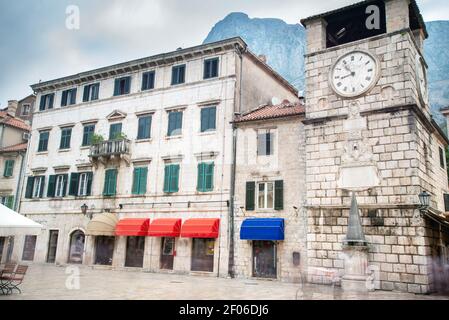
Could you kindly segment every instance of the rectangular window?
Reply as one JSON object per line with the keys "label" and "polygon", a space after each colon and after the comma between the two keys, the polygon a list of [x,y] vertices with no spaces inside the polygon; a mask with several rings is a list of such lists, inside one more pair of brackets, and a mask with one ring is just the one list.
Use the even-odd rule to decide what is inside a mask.
{"label": "rectangular window", "polygon": [[213,182],[214,168],[214,164],[213,162],[211,163],[199,163],[198,166],[197,191],[204,192],[212,191],[213,189]]}
{"label": "rectangular window", "polygon": [[58,175],[56,176],[55,189],[55,197],[64,197],[66,192],[67,180],[67,175]]}
{"label": "rectangular window", "polygon": [[210,59],[206,59],[204,62],[204,79],[208,79],[217,77],[218,75],[218,67],[219,59],[217,58],[214,58]]}
{"label": "rectangular window", "polygon": [[263,183],[259,183],[258,186],[258,208],[261,209],[273,209],[274,207],[274,183],[272,182],[265,182]]}
{"label": "rectangular window", "polygon": [[109,140],[115,140],[120,138],[121,137],[122,129],[122,123],[115,123],[110,125],[109,136]]}
{"label": "rectangular window", "polygon": [[70,147],[71,138],[72,128],[63,128],[62,127],[61,132],[60,149],[69,149]]}
{"label": "rectangular window", "polygon": [[449,194],[443,194],[444,204],[445,208],[445,212],[449,212]]}
{"label": "rectangular window", "polygon": [[140,116],[138,119],[138,130],[137,139],[149,139],[151,135],[151,130],[152,116],[150,115],[146,115],[144,116]]}
{"label": "rectangular window", "polygon": [[123,77],[121,78],[115,79],[114,88],[114,96],[118,96],[131,93],[130,92],[130,89],[131,77],[129,76],[125,77]]}
{"label": "rectangular window", "polygon": [[201,132],[214,131],[216,128],[216,107],[207,107],[201,109]]}
{"label": "rectangular window", "polygon": [[44,184],[45,180],[45,176],[35,176],[33,180],[34,180],[32,192],[32,197],[35,198],[42,198],[43,196]]}
{"label": "rectangular window", "polygon": [[43,152],[48,151],[48,145],[49,135],[49,131],[43,131],[39,133],[39,139],[38,148],[38,152]]}
{"label": "rectangular window", "polygon": [[445,169],[445,156],[443,148],[439,147],[439,152],[440,164],[441,168]]}
{"label": "rectangular window", "polygon": [[149,90],[154,88],[155,72],[153,71],[149,71],[151,72],[146,72],[142,74],[142,85],[141,89],[142,91],[147,90]]}
{"label": "rectangular window", "polygon": [[171,85],[175,85],[184,83],[185,81],[185,70],[186,66],[184,65],[180,65],[178,66],[173,66],[172,69],[172,78]]}
{"label": "rectangular window", "polygon": [[14,166],[15,161],[10,159],[5,161],[4,173],[4,177],[11,177],[13,176],[13,172]]}
{"label": "rectangular window", "polygon": [[270,130],[266,130],[266,132],[260,133],[258,133],[258,138],[257,136],[258,141],[258,145],[257,154],[260,155],[264,156],[269,155],[273,155],[274,153],[274,132],[270,132]]}
{"label": "rectangular window", "polygon": [[31,105],[29,104],[24,104],[22,105],[21,114],[22,116],[26,116],[30,114],[31,112]]}
{"label": "rectangular window", "polygon": [[170,136],[181,135],[182,133],[182,122],[183,112],[181,111],[170,111],[168,114],[168,130],[167,135]]}
{"label": "rectangular window", "polygon": [[87,196],[88,194],[87,189],[88,191],[88,173],[83,173],[79,174],[78,190],[77,192],[78,196]]}
{"label": "rectangular window", "polygon": [[83,97],[83,102],[98,100],[99,96],[99,88],[100,84],[98,83],[94,83],[96,84],[91,84],[84,86]]}
{"label": "rectangular window", "polygon": [[43,95],[42,95],[40,100],[40,104],[39,109],[41,111],[54,108],[53,107],[54,99],[54,93],[49,94]]}
{"label": "rectangular window", "polygon": [[76,104],[76,97],[77,89],[75,88],[67,90],[66,90],[62,92],[61,103],[61,107],[65,106],[70,105]]}
{"label": "rectangular window", "polygon": [[92,137],[95,131],[95,125],[84,125],[83,129],[83,133],[82,146],[90,146],[92,142]]}
{"label": "rectangular window", "polygon": [[108,196],[113,196],[116,194],[117,174],[117,169],[109,169],[105,171],[105,177],[103,195]]}
{"label": "rectangular window", "polygon": [[179,188],[179,168],[180,168],[179,164],[171,164],[165,166],[164,179],[164,192],[167,193],[171,193],[178,192]]}
{"label": "rectangular window", "polygon": [[148,168],[146,167],[137,167],[139,168],[134,168],[133,177],[132,194],[138,195],[142,195],[146,193],[147,180]]}
{"label": "rectangular window", "polygon": [[23,249],[22,260],[27,261],[33,261],[34,257],[36,244],[37,236],[35,235],[26,235],[25,238],[24,247]]}
{"label": "rectangular window", "polygon": [[2,204],[10,209],[14,209],[14,196],[10,195],[12,196],[4,196],[0,197],[0,200],[1,204]]}

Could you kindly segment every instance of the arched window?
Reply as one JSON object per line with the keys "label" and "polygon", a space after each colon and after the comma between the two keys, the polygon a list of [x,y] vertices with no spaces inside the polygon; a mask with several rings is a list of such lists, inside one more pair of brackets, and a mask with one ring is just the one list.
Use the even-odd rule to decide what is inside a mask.
{"label": "arched window", "polygon": [[76,230],[71,234],[70,239],[69,257],[68,262],[71,263],[79,263],[81,264],[83,260],[83,254],[84,248],[85,236],[84,232],[80,230]]}

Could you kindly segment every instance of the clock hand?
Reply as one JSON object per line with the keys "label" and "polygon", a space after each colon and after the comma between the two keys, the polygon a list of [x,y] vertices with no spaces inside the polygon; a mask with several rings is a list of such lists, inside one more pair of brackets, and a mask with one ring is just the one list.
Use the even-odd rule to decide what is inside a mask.
{"label": "clock hand", "polygon": [[350,76],[354,77],[355,76],[355,72],[351,72],[351,73],[340,78],[340,79],[344,79]]}

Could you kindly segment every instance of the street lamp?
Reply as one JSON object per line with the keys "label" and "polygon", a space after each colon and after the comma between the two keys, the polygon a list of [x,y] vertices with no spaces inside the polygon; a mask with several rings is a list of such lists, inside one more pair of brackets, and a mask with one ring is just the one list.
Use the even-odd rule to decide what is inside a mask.
{"label": "street lamp", "polygon": [[429,207],[430,195],[428,192],[424,191],[418,195],[421,206],[421,210],[424,210],[428,208]]}
{"label": "street lamp", "polygon": [[88,213],[87,212],[88,208],[87,204],[84,203],[81,207],[81,212],[85,215],[87,215],[90,219],[91,217],[91,216],[86,214]]}

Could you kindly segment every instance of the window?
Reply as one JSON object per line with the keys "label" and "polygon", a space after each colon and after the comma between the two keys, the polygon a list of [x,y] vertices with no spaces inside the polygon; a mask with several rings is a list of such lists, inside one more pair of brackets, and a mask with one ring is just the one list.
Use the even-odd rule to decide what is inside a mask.
{"label": "window", "polygon": [[272,209],[274,205],[274,186],[272,182],[268,182],[266,183],[259,183],[258,186],[258,208],[261,209]]}
{"label": "window", "polygon": [[70,147],[71,138],[72,128],[63,128],[62,127],[61,132],[60,149],[69,149]]}
{"label": "window", "polygon": [[39,110],[41,111],[54,108],[53,107],[54,99],[54,93],[49,94],[43,95],[42,94],[40,101],[40,105]]}
{"label": "window", "polygon": [[138,119],[138,130],[137,139],[149,139],[151,135],[151,130],[152,116],[150,115],[146,115],[144,116],[140,116]]}
{"label": "window", "polygon": [[146,193],[147,178],[148,168],[146,167],[137,167],[139,168],[134,168],[133,177],[132,194],[138,195],[142,195]]}
{"label": "window", "polygon": [[161,242],[160,264],[160,269],[164,269],[171,270],[173,269],[174,254],[175,242],[175,238],[173,237],[162,237]]}
{"label": "window", "polygon": [[213,78],[218,76],[218,65],[219,59],[217,58],[214,58],[210,59],[206,59],[204,62],[204,79],[206,79]]}
{"label": "window", "polygon": [[142,74],[142,85],[141,89],[142,91],[152,89],[154,88],[155,72],[153,71],[149,71],[151,72],[146,72]]}
{"label": "window", "polygon": [[84,86],[83,97],[83,102],[98,100],[99,96],[99,88],[100,84],[98,83],[94,83],[96,84],[91,84]]}
{"label": "window", "polygon": [[[273,182],[263,182],[257,183],[257,204],[259,209],[268,209],[283,210],[283,180],[277,180]],[[246,210],[251,211],[255,210],[256,194],[256,182],[246,182]]]}
{"label": "window", "polygon": [[28,116],[31,112],[31,105],[29,104],[24,104],[22,105],[21,114],[23,116]]}
{"label": "window", "polygon": [[182,133],[182,119],[183,115],[182,111],[170,111],[168,115],[169,115],[168,124],[168,130],[167,135],[170,136],[181,135]]}
{"label": "window", "polygon": [[80,173],[76,172],[72,172],[70,176],[69,190],[68,194],[74,196],[87,196],[91,195],[92,182],[93,178],[93,173],[91,172],[86,172]]}
{"label": "window", "polygon": [[98,265],[112,265],[115,237],[113,236],[95,236],[95,261],[94,263]]}
{"label": "window", "polygon": [[61,107],[69,105],[72,105],[76,103],[76,97],[77,89],[75,88],[67,90],[66,90],[62,92],[61,103]]}
{"label": "window", "polygon": [[50,230],[49,233],[48,249],[47,254],[47,260],[46,258],[47,263],[53,263],[55,262],[57,247],[59,230]]}
{"label": "window", "polygon": [[33,261],[35,252],[35,249],[37,237],[36,235],[26,235],[25,238],[24,247],[23,249],[22,260],[27,261]]}
{"label": "window", "polygon": [[439,147],[439,152],[440,164],[441,168],[445,169],[445,156],[443,148]]}
{"label": "window", "polygon": [[58,197],[64,197],[66,192],[66,190],[67,180],[66,175],[58,175],[56,179],[56,185],[55,196]]}
{"label": "window", "polygon": [[44,185],[45,177],[43,176],[37,176],[32,178],[34,178],[34,180],[32,186],[32,198],[42,198],[43,196]]}
{"label": "window", "polygon": [[83,129],[83,133],[82,146],[90,146],[92,142],[92,138],[95,131],[95,125],[89,124],[91,125],[84,125]]}
{"label": "window", "polygon": [[213,182],[214,168],[214,164],[213,162],[211,163],[199,163],[198,166],[198,170],[197,189],[198,191],[203,192],[212,191],[213,189]]}
{"label": "window", "polygon": [[105,177],[103,195],[106,196],[114,196],[116,193],[117,172],[117,169],[109,169],[105,171]]}
{"label": "window", "polygon": [[203,132],[212,131],[216,129],[216,107],[207,107],[201,109],[201,132]]}
{"label": "window", "polygon": [[110,125],[109,136],[109,140],[113,140],[118,139],[121,137],[122,129],[122,123],[115,123]]}
{"label": "window", "polygon": [[49,135],[49,131],[43,131],[39,133],[39,139],[38,148],[38,152],[43,152],[48,151],[48,145]]}
{"label": "window", "polygon": [[175,85],[184,83],[185,81],[185,65],[180,65],[178,66],[173,66],[172,69],[172,78],[171,85]]}
{"label": "window", "polygon": [[274,142],[274,132],[270,132],[270,130],[266,130],[266,132],[260,133],[258,133],[258,138],[257,136],[258,141],[258,145],[257,154],[263,156],[268,155],[272,155],[274,154],[274,150],[273,146]]}
{"label": "window", "polygon": [[124,95],[125,94],[129,94],[130,92],[130,87],[131,77],[129,76],[125,77],[123,77],[121,78],[115,79],[114,88],[114,96]]}
{"label": "window", "polygon": [[69,263],[77,263],[81,264],[83,260],[83,256],[84,248],[85,237],[84,233],[80,230],[76,230],[71,234],[70,239],[69,257],[68,260]]}
{"label": "window", "polygon": [[2,204],[7,207],[11,209],[14,209],[14,196],[10,195],[11,196],[1,196],[0,199],[1,204]]}
{"label": "window", "polygon": [[164,192],[169,193],[178,192],[179,188],[179,164],[171,164],[165,166],[164,179]]}
{"label": "window", "polygon": [[444,201],[445,211],[445,212],[449,212],[449,194],[443,194]]}
{"label": "window", "polygon": [[12,177],[13,173],[14,165],[15,161],[10,159],[5,161],[4,173],[4,177]]}

